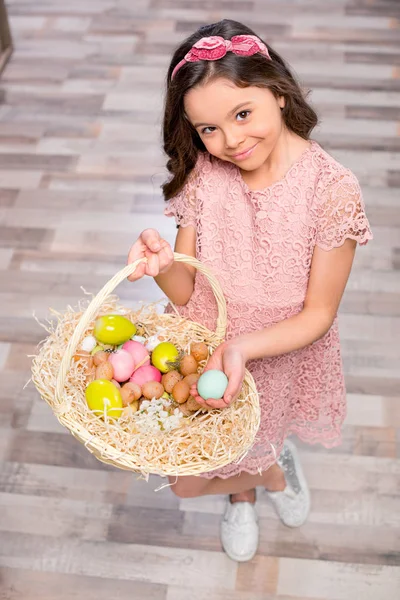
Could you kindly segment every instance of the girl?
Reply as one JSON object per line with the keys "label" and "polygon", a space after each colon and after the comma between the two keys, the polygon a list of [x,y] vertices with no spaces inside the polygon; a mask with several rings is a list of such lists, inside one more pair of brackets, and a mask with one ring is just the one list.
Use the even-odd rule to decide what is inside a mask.
{"label": "girl", "polygon": [[[227,341],[217,348],[206,367],[224,370],[230,382],[222,400],[207,400],[208,406],[224,408],[239,394],[245,366],[252,372],[260,395],[261,425],[255,445],[240,464],[233,464],[200,477],[180,477],[171,488],[180,498],[210,494],[226,494],[230,497],[221,526],[221,543],[229,556],[238,561],[250,560],[258,548],[258,525],[254,506],[256,486],[265,487],[282,521],[293,528],[302,524],[309,513],[309,492],[294,445],[285,438],[293,432],[305,441],[331,447],[340,443],[340,431],[345,415],[345,394],[336,315],[352,265],[357,241],[362,245],[372,238],[358,183],[354,175],[309,138],[317,118],[283,59],[251,30],[238,22],[227,20],[203,27],[182,43],[173,56],[168,73],[164,125],[164,145],[171,177],[163,186],[167,216],[174,216],[178,226],[175,251],[196,257],[209,266],[219,280],[227,300],[228,316]],[[147,229],[130,249],[129,263],[146,255],[148,263],[139,267],[131,280],[150,274],[183,315],[213,330],[217,313],[216,304],[207,281],[188,266],[173,262],[172,248],[155,230]],[[190,391],[201,404],[196,386]]]}

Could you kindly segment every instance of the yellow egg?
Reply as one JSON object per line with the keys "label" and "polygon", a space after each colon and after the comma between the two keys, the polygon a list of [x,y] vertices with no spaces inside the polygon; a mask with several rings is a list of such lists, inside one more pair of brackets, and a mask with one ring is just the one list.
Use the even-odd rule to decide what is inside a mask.
{"label": "yellow egg", "polygon": [[108,417],[115,419],[119,418],[122,413],[123,404],[121,394],[119,390],[111,381],[103,379],[98,379],[90,383],[85,390],[85,394],[88,406],[94,413],[101,416],[106,413]]}
{"label": "yellow egg", "polygon": [[151,362],[157,369],[163,373],[173,370],[176,362],[179,356],[179,352],[177,348],[171,343],[167,342],[162,342],[156,346],[152,353],[151,358]]}
{"label": "yellow egg", "polygon": [[98,342],[105,344],[118,345],[122,344],[131,338],[136,332],[136,326],[124,316],[120,315],[105,315],[100,317],[96,320],[93,333]]}

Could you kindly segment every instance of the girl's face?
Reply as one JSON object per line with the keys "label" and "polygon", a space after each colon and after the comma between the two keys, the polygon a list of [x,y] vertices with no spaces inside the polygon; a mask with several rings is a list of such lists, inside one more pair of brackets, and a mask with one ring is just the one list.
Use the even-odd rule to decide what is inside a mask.
{"label": "girl's face", "polygon": [[184,105],[187,117],[198,133],[208,152],[218,158],[235,164],[241,169],[247,171],[255,171],[263,165],[275,147],[284,129],[284,125],[280,110],[284,105],[284,97],[276,98],[269,89],[251,86],[244,88],[238,87],[229,80],[220,78],[190,90],[185,97]]}

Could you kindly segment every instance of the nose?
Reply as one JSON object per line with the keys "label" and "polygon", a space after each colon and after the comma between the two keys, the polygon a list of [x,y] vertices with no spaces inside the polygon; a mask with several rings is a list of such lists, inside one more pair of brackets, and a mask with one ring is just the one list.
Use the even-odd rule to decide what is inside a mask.
{"label": "nose", "polygon": [[243,132],[239,131],[235,128],[231,128],[225,132],[225,144],[227,149],[234,149],[238,148],[243,141],[244,140],[244,136]]}

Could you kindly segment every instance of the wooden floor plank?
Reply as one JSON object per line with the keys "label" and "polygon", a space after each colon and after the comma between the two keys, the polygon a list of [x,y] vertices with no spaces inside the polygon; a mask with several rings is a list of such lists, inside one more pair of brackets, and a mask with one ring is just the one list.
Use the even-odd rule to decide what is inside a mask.
{"label": "wooden floor plank", "polygon": [[[185,0],[85,0],[24,2],[7,0],[15,49],[0,82],[0,600],[44,600],[126,598],[159,600],[396,600],[400,595],[400,523],[397,504],[400,493],[400,276],[400,86],[399,3],[394,0]],[[161,215],[164,206],[160,186],[166,177],[160,130],[165,75],[171,51],[198,26],[226,17],[236,19],[252,27],[289,61],[319,114],[320,123],[313,137],[358,176],[375,237],[374,242],[358,251],[339,314],[348,402],[342,445],[330,450],[297,442],[313,499],[309,521],[300,530],[283,527],[263,490],[258,490],[260,550],[250,563],[237,565],[223,554],[218,528],[227,499],[219,496],[179,500],[168,487],[155,492],[166,481],[154,476],[147,482],[99,462],[62,427],[31,385],[24,387],[30,376],[30,356],[46,334],[33,315],[44,324],[50,307],[62,312],[68,304],[76,305],[86,291],[94,293],[125,264],[128,249],[141,230],[153,225],[172,243],[177,232],[174,223]],[[131,285],[125,282],[116,290],[127,307],[161,299],[160,289],[148,278]]]}

